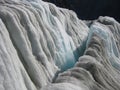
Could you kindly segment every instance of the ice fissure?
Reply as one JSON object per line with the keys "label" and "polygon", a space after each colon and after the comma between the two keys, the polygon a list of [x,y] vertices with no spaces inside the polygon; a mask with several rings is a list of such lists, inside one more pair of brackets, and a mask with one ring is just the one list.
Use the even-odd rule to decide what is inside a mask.
{"label": "ice fissure", "polygon": [[0,90],[119,90],[120,88],[120,25],[117,21],[110,17],[100,17],[96,20],[92,21],[83,21],[77,18],[77,15],[73,11],[57,7],[50,3],[45,2],[41,0],[0,0]]}

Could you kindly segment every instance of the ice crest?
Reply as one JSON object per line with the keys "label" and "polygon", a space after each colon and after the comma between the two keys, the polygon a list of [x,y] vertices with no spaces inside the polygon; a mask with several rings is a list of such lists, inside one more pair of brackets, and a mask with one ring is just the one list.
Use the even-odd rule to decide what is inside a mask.
{"label": "ice crest", "polygon": [[74,12],[70,10],[57,7],[50,3],[44,2],[41,0],[0,0],[0,90],[119,90],[120,86],[120,25],[117,21],[112,18],[108,17],[100,17],[96,20],[88,22],[89,21],[83,21],[77,18],[77,16]]}

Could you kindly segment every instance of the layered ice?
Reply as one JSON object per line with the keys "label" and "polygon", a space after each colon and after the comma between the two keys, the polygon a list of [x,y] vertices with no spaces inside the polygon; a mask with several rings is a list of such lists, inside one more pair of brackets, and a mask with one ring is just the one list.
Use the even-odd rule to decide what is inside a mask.
{"label": "layered ice", "polygon": [[[17,1],[9,0],[4,0],[0,1],[0,26],[1,44],[0,42],[1,49],[0,51],[2,56],[0,57],[1,62],[3,62],[3,66],[2,64],[0,72],[1,74],[0,78],[1,82],[1,88],[7,90],[13,90],[17,88],[17,90],[31,90],[40,89],[41,87],[46,85],[51,82],[56,73],[60,71],[63,71],[73,66],[77,60],[76,57],[79,57],[80,48],[82,44],[82,42],[86,40],[88,33],[88,28],[82,21],[78,19],[75,13],[66,9],[57,8],[57,7],[50,3],[46,3],[42,1],[38,0],[27,0],[29,1],[23,0],[15,0]],[[18,70],[13,70],[16,69]],[[12,88],[7,88],[10,87]]]}
{"label": "layered ice", "polygon": [[54,83],[46,86],[41,89],[43,90],[119,90],[120,88],[120,78],[119,59],[120,61],[119,54],[119,45],[117,44],[120,44],[119,38],[118,39],[117,35],[119,36],[119,28],[120,24],[115,21],[114,19],[107,17],[101,17],[97,20],[93,21],[91,25],[90,24],[90,29],[87,42],[86,45],[86,47],[84,55],[80,57],[78,62],[76,62],[75,66],[72,68],[59,74]]}
{"label": "layered ice", "polygon": [[92,21],[83,21],[77,18],[77,15],[72,11],[65,9],[57,7],[50,3],[44,2],[41,0],[0,0],[0,90],[119,90],[120,86],[120,29],[120,25],[117,21],[112,18],[108,17],[100,17],[96,20]]}

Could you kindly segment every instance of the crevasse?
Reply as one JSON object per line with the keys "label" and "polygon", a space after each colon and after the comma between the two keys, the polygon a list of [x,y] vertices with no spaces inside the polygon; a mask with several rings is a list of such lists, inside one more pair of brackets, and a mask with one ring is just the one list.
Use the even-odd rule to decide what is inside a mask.
{"label": "crevasse", "polygon": [[120,25],[117,21],[110,17],[100,17],[96,20],[90,21],[83,21],[77,18],[77,16],[74,12],[70,10],[57,7],[50,3],[44,2],[41,0],[0,0],[0,90],[119,90],[120,86],[120,29]]}

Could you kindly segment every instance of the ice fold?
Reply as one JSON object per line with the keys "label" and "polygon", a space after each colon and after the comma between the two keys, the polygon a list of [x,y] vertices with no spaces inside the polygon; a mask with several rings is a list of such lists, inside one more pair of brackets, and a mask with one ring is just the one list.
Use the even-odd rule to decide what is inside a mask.
{"label": "ice fold", "polygon": [[[1,90],[4,89],[9,90],[13,90],[17,88],[17,90],[32,90],[39,89],[44,86],[52,82],[52,80],[56,73],[61,70],[63,71],[73,66],[77,60],[75,57],[80,50],[79,49],[82,43],[87,37],[88,32],[88,28],[83,22],[78,19],[75,13],[66,9],[57,8],[55,5],[41,1],[37,0],[27,0],[29,1],[23,0],[2,0],[0,3],[0,14],[1,24],[0,29],[3,34],[4,32],[4,37],[1,33],[1,41],[0,45],[2,45],[1,48],[1,54],[3,55],[0,60],[3,62],[5,58],[6,62],[0,67],[6,70],[9,70],[6,68],[6,63],[8,68],[9,66],[10,72],[6,71],[5,76],[7,74],[9,78],[6,80],[3,79],[5,78],[1,76]],[[17,63],[14,67],[13,63],[12,62]],[[3,37],[8,41],[9,39],[9,42],[4,40]],[[3,72],[1,69],[0,73],[3,74]],[[7,82],[4,86],[3,82]],[[12,50],[16,51],[15,52],[14,54]],[[17,68],[19,70],[13,70]],[[16,75],[16,79],[14,75],[14,73]],[[11,76],[14,78],[10,78],[9,76]],[[10,50],[3,49],[6,48]],[[11,56],[13,58],[8,58]],[[12,88],[10,88],[6,87],[8,86]],[[12,61],[10,64],[9,61]],[[6,31],[7,34],[5,34]]]}
{"label": "ice fold", "polygon": [[[108,17],[100,17],[96,20],[90,22],[81,20],[77,18],[77,16],[73,11],[57,7],[50,3],[44,2],[41,0],[0,0],[0,90],[119,90],[120,86],[120,42],[120,25],[117,21],[112,18]],[[58,72],[63,72],[61,73],[57,75]]]}

